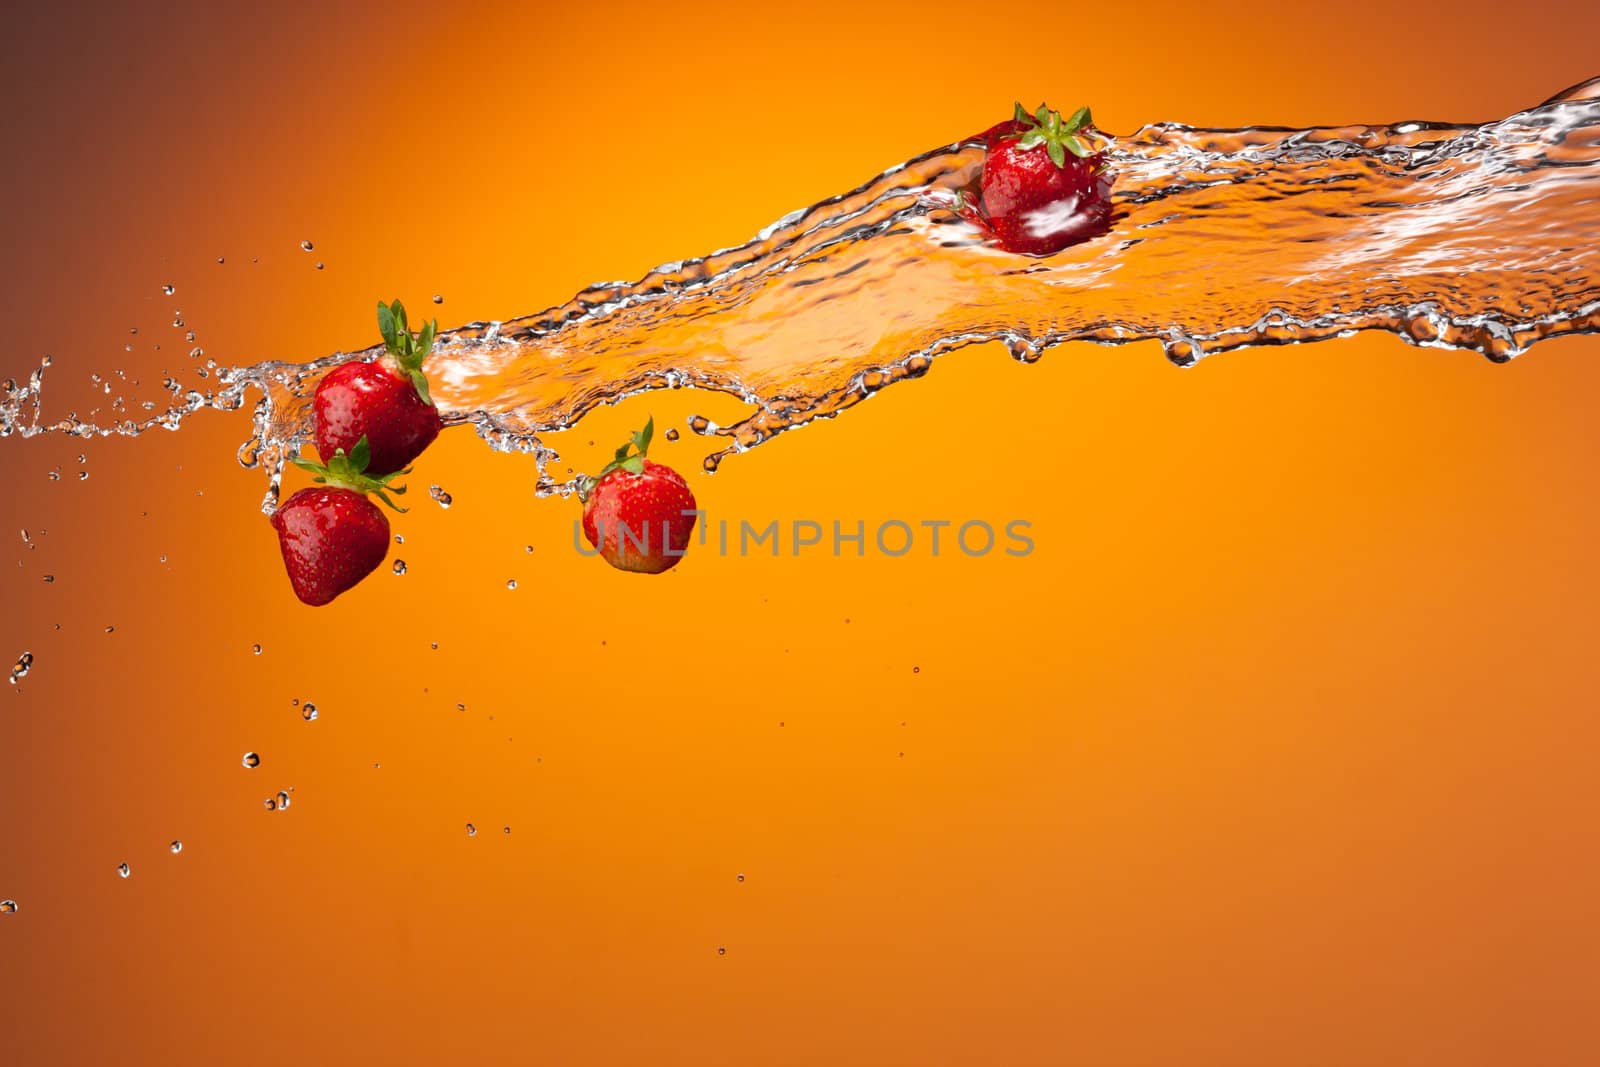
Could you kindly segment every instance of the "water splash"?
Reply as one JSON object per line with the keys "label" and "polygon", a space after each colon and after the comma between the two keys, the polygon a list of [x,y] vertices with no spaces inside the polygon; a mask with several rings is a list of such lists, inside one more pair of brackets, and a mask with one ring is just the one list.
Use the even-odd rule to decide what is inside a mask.
{"label": "water splash", "polygon": [[[533,455],[540,494],[570,494],[578,481],[552,478],[558,456],[543,440],[597,408],[650,389],[691,387],[729,394],[753,406],[750,415],[727,427],[696,416],[689,428],[727,441],[705,467],[816,419],[833,417],[890,384],[924,374],[938,355],[967,345],[999,340],[1022,362],[1070,339],[1112,344],[1155,339],[1178,366],[1236,348],[1307,342],[1381,329],[1416,345],[1475,350],[1501,362],[1548,337],[1600,331],[1600,87],[1599,77],[1507,119],[1478,125],[1409,122],[1385,126],[1211,130],[1164,123],[1101,140],[1115,184],[1112,232],[1047,258],[1018,257],[989,246],[951,207],[980,175],[984,149],[976,137],[918,156],[852,191],[781,218],[744,245],[657,268],[638,281],[594,284],[557,308],[504,322],[475,322],[442,334],[427,368],[446,423],[471,425],[493,448]],[[238,452],[241,464],[271,473],[265,510],[273,508],[284,463],[310,436],[310,398],[323,372],[351,358],[374,358],[372,348],[298,364],[274,361],[215,369],[220,388],[188,391],[169,381],[174,400],[161,415],[101,427],[75,418],[43,422],[40,395],[46,361],[22,387],[9,382],[0,401],[0,435],[58,432],[84,437],[172,429],[200,408],[236,410],[255,392],[254,432]]]}

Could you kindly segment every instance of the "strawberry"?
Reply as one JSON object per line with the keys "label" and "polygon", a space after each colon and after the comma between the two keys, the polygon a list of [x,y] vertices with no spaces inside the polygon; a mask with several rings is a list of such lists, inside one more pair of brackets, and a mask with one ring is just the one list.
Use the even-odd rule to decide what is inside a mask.
{"label": "strawberry", "polygon": [[365,437],[370,443],[372,476],[386,475],[408,466],[439,434],[443,422],[430,397],[428,382],[420,367],[431,350],[438,322],[428,321],[417,336],[408,331],[405,308],[398,299],[391,305],[378,304],[377,316],[386,348],[384,354],[372,362],[352,361],[341,365],[324,376],[315,393],[316,449],[325,462],[341,449],[352,456],[356,442]]}
{"label": "strawberry", "polygon": [[1043,104],[1030,116],[1018,103],[1013,120],[996,125],[983,135],[988,148],[981,179],[981,212],[1004,249],[1028,255],[1047,255],[1106,232],[1110,222],[1110,188],[1102,154],[1092,151],[1081,135],[1093,127],[1089,108],[1081,108],[1066,120]]}
{"label": "strawberry", "polygon": [[297,458],[292,462],[317,474],[315,481],[325,486],[300,489],[277,510],[271,520],[278,533],[281,552],[293,588],[300,601],[312,606],[325,605],[362,580],[382,562],[388,551],[390,527],[386,516],[365,495],[373,492],[392,508],[402,511],[387,494],[404,492],[404,488],[388,483],[402,471],[374,478],[365,473],[371,457],[368,439],[362,436],[348,456],[339,448],[325,467]]}
{"label": "strawberry", "polygon": [[660,573],[674,566],[686,551],[697,519],[695,498],[684,479],[673,469],[645,459],[653,434],[653,417],[630,441],[616,450],[615,457],[597,476],[583,478],[578,492],[584,506],[582,523],[585,537],[613,567],[629,572]]}

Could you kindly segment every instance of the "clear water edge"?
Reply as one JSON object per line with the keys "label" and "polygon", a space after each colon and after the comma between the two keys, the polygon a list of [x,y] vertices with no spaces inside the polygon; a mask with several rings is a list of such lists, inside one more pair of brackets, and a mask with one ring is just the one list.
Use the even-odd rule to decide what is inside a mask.
{"label": "clear water edge", "polygon": [[[1600,81],[1598,77],[1510,118],[1480,125],[1409,122],[1386,126],[1209,130],[1164,123],[1102,140],[1114,181],[1114,225],[1109,235],[1037,260],[993,249],[951,209],[958,189],[971,186],[981,170],[984,149],[974,137],[915,157],[851,191],[781,218],[744,245],[657,267],[638,281],[595,284],[554,309],[502,322],[474,322],[441,334],[427,369],[447,425],[471,425],[493,448],[534,456],[540,495],[572,493],[578,480],[550,477],[559,457],[542,437],[569,428],[594,408],[658,388],[698,388],[734,395],[755,409],[732,426],[692,418],[695,433],[728,439],[705,467],[819,418],[835,416],[888,385],[926,373],[939,354],[997,340],[1024,363],[1069,340],[1116,344],[1155,339],[1179,367],[1233,349],[1312,342],[1380,329],[1419,346],[1474,350],[1503,363],[1546,337],[1600,331]],[[345,360],[377,356],[375,347],[298,364],[278,361],[215,369],[219,388],[188,389],[168,379],[172,400],[159,415],[105,424],[43,415],[44,358],[25,384],[7,383],[0,399],[0,435],[136,436],[156,427],[175,430],[198,410],[241,410],[254,390],[253,432],[238,451],[239,463],[270,475],[263,511],[275,509],[284,462],[310,437],[310,398],[321,375]]]}

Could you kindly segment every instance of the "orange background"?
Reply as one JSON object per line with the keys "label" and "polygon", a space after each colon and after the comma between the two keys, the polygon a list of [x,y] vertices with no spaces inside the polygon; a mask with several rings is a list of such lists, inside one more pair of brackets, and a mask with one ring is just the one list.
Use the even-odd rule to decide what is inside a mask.
{"label": "orange background", "polygon": [[[533,500],[531,460],[493,454],[467,431],[448,431],[419,465],[395,554],[409,562],[318,612],[294,602],[257,504],[263,479],[233,462],[248,417],[211,414],[135,441],[0,441],[0,657],[34,652],[34,672],[0,694],[0,893],[21,907],[0,919],[0,1063],[1578,1064],[1599,1056],[1594,608],[1600,338],[1558,339],[1507,366],[1369,337],[1217,357],[1180,373],[1151,346],[1068,346],[1025,368],[993,346],[947,355],[927,378],[698,476],[703,440],[658,445],[716,518],[1031,520],[1032,556],[722,558],[701,550],[660,580],[616,573],[571,551],[572,502]],[[7,16],[3,375],[23,376],[50,351],[52,411],[93,406],[91,374],[124,369],[158,402],[163,368],[192,372],[175,312],[222,363],[309,358],[374,341],[373,300],[398,295],[449,324],[535,312],[591,282],[737,243],[777,216],[1004,117],[1014,99],[1092,106],[1112,132],[1165,118],[1203,125],[1499,118],[1599,72],[1593,4],[1387,4],[1323,5],[747,4],[437,7],[230,15],[203,5],[144,16],[61,5]],[[660,426],[738,413],[730,399],[674,392],[598,413],[556,445],[591,470],[651,411]],[[293,807],[267,814],[261,799],[293,786]]]}

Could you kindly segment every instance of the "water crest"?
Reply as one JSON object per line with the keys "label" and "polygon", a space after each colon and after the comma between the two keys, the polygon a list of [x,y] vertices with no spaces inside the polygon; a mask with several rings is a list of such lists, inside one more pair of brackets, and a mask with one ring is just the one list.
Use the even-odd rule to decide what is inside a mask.
{"label": "water crest", "polygon": [[[556,479],[557,456],[544,440],[598,407],[651,389],[692,387],[733,395],[752,406],[748,416],[726,427],[697,416],[689,428],[723,440],[706,467],[818,418],[833,417],[893,382],[921,376],[937,356],[968,345],[998,340],[1024,362],[1067,340],[1115,344],[1154,339],[1179,366],[1228,349],[1308,342],[1380,329],[1419,345],[1473,350],[1506,361],[1544,338],[1600,329],[1600,78],[1503,120],[1477,125],[1410,122],[1384,126],[1211,130],[1164,123],[1101,139],[1114,180],[1114,222],[1110,234],[1045,258],[1019,257],[993,247],[951,210],[958,192],[978,180],[984,152],[976,137],[915,157],[854,190],[784,217],[741,246],[662,266],[637,281],[594,284],[557,308],[501,322],[477,322],[442,333],[427,368],[447,423],[471,425],[491,446],[534,456],[540,493],[570,494],[578,479]],[[342,361],[377,355],[370,348],[299,364],[271,361],[243,367],[217,367],[206,391],[167,382],[173,402],[147,420],[98,425],[69,416],[47,421],[41,411],[42,368],[0,397],[0,435],[54,431],[88,437],[174,427],[203,407],[234,411],[254,397],[254,432],[238,453],[245,467],[266,466],[272,508],[284,459],[309,438],[311,397],[322,374]]]}

